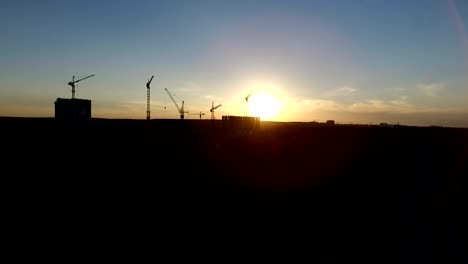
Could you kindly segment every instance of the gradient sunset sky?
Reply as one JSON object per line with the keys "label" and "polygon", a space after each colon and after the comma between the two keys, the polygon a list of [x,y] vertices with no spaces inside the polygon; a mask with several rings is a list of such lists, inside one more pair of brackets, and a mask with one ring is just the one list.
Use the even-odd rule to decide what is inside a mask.
{"label": "gradient sunset sky", "polygon": [[[93,74],[97,75],[77,84],[76,97],[92,100],[92,117],[146,119],[146,82],[153,74],[152,91],[152,118],[178,118],[177,110],[163,88],[168,88],[179,103],[183,100],[189,113],[205,112],[208,119],[212,100],[221,106],[216,115],[244,115],[246,108],[245,95],[268,92],[279,100],[282,110],[270,120],[283,121],[322,121],[333,119],[339,123],[397,123],[409,125],[435,125],[468,127],[468,39],[464,22],[468,19],[468,2],[451,0],[319,0],[297,1],[293,0],[209,1],[198,0],[176,1],[129,1],[9,0],[2,2],[0,13],[0,116],[54,117],[55,98],[71,98],[71,89],[67,84],[74,75],[78,78]],[[199,118],[193,114],[187,118]]]}

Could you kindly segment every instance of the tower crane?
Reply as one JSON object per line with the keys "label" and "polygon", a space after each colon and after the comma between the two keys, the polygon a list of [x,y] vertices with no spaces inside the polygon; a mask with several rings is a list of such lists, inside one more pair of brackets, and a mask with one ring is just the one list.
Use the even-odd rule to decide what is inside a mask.
{"label": "tower crane", "polygon": [[200,112],[198,113],[194,113],[189,115],[199,115],[201,121],[202,115],[206,115],[205,114],[204,112]]}
{"label": "tower crane", "polygon": [[67,83],[69,84],[72,88],[72,99],[75,99],[75,87],[76,87],[75,83],[77,83],[88,78],[95,76],[95,74],[91,74],[93,75],[90,75],[86,77],[82,78],[78,80],[75,80],[75,76],[72,77],[72,81]]}
{"label": "tower crane", "polygon": [[152,76],[151,77],[146,84],[147,90],[147,120],[150,120],[150,112],[151,114],[150,107],[150,85],[153,79],[154,75]]}
{"label": "tower crane", "polygon": [[246,116],[248,116],[248,101],[249,97],[253,94],[249,94],[249,95],[245,97],[246,103]]}
{"label": "tower crane", "polygon": [[212,106],[210,110],[211,114],[211,119],[214,120],[215,118],[214,114],[214,110],[215,110],[223,105],[219,104],[216,106],[214,106],[214,102],[212,102]]}
{"label": "tower crane", "polygon": [[179,108],[178,104],[176,102],[167,88],[165,88],[165,90],[175,105],[177,109],[180,114],[180,118],[183,119],[184,119],[184,115],[185,113],[189,113],[189,112],[184,110],[184,101],[182,101],[182,107]]}

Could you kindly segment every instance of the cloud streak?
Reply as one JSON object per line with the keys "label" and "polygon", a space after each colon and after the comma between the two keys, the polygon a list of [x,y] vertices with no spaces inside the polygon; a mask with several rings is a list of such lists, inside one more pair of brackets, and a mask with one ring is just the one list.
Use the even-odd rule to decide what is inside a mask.
{"label": "cloud streak", "polygon": [[441,83],[431,83],[427,84],[419,84],[418,87],[422,92],[425,95],[431,97],[435,97],[439,96],[439,94],[445,87],[445,85]]}
{"label": "cloud streak", "polygon": [[419,113],[438,112],[442,113],[455,112],[459,112],[463,110],[454,108],[428,107],[430,106],[417,105],[410,103],[407,96],[400,96],[399,98],[391,100],[373,99],[368,99],[352,102],[354,103],[343,103],[328,99],[289,99],[288,101],[290,105],[295,104],[297,109],[301,109],[304,111],[344,112],[357,113]]}
{"label": "cloud streak", "polygon": [[323,95],[326,97],[332,97],[347,96],[353,94],[357,91],[357,89],[350,86],[344,86],[327,92]]}

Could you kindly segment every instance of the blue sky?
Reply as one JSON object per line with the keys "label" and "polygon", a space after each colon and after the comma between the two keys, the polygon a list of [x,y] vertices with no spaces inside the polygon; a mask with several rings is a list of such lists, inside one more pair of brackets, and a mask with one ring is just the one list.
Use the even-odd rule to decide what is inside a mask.
{"label": "blue sky", "polygon": [[0,116],[54,116],[53,103],[57,97],[70,98],[72,92],[67,84],[74,74],[78,78],[93,74],[97,75],[78,84],[76,96],[93,100],[93,117],[122,118],[146,118],[146,80],[156,74],[152,84],[152,118],[178,118],[178,112],[163,89],[168,88],[179,102],[184,100],[186,109],[193,113],[208,112],[212,101],[223,104],[216,114],[245,114],[245,96],[250,93],[271,92],[281,103],[281,111],[271,120],[286,121],[321,121],[332,119],[342,123],[398,123],[413,125],[468,126],[468,91],[465,87],[468,64],[468,43],[464,23],[468,13],[468,5],[465,1],[435,0],[403,1],[368,0],[300,1],[78,1],[2,1],[0,12]]}

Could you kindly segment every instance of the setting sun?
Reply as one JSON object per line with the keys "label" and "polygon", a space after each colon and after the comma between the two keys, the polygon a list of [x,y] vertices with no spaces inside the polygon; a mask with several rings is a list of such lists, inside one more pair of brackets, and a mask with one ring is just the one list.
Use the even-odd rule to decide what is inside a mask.
{"label": "setting sun", "polygon": [[280,111],[281,105],[279,101],[272,95],[268,93],[262,93],[258,94],[253,94],[249,99],[249,111],[250,115],[259,117],[263,120],[267,120],[273,117]]}

